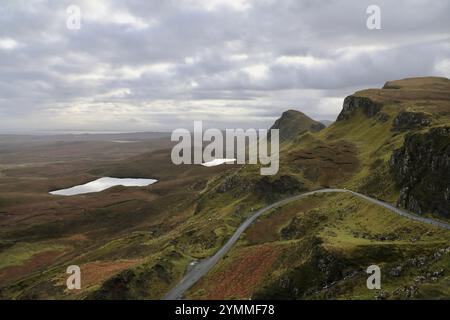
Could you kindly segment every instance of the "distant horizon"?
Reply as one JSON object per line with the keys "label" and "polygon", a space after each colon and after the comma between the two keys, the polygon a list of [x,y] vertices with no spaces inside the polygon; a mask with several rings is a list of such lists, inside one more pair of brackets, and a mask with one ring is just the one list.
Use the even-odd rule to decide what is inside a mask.
{"label": "distant horizon", "polygon": [[[85,134],[114,134],[137,133],[168,133],[180,127],[173,127],[175,128],[156,130],[147,129],[137,130],[103,130],[81,129],[74,129],[70,128],[66,129],[61,128],[51,129],[28,129],[17,130],[13,129],[7,130],[0,129],[0,135],[5,135],[9,134],[14,135],[47,135],[70,134],[78,135]],[[288,110],[295,110],[303,113],[315,121],[324,122],[335,122],[338,115],[338,112],[335,116],[327,118],[326,117],[318,119],[311,116],[307,113],[294,107],[286,107],[277,115],[266,121],[267,125],[265,126],[261,126],[261,128],[269,127],[277,119],[281,117],[282,113]],[[224,130],[228,128],[244,128],[242,129],[254,128],[255,126],[250,123],[245,126],[221,126],[213,125],[207,126]],[[181,128],[189,128],[195,120],[194,119],[190,122],[186,122],[184,126],[181,124]],[[214,122],[212,121],[205,121],[206,124]]]}
{"label": "distant horizon", "polygon": [[97,131],[75,130],[60,130],[54,129],[56,130],[47,130],[49,131],[44,130],[24,131],[0,131],[0,135],[37,135],[35,136],[41,135],[45,136],[46,135],[83,135],[106,134],[121,134],[144,133],[166,133],[170,134],[170,131],[112,131]]}
{"label": "distant horizon", "polygon": [[[63,129],[41,130],[19,131],[6,131],[0,130],[0,135],[32,135],[36,136],[67,135],[97,135],[106,134],[104,135],[112,134],[123,134],[144,133],[167,134],[171,134],[172,131],[179,128],[173,128],[175,129],[164,131],[155,131],[151,130],[135,131],[111,131],[79,130],[67,130]],[[319,122],[333,123],[337,120],[319,119],[321,120],[312,119]],[[232,129],[239,129],[242,127],[230,128],[218,128],[219,130]],[[190,125],[192,127],[193,123],[182,128],[190,129]],[[249,129],[247,128],[241,128],[244,129]]]}

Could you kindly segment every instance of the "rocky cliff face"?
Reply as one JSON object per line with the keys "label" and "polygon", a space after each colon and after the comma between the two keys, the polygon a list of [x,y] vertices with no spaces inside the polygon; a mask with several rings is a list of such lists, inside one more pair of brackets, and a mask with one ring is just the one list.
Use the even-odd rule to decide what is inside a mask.
{"label": "rocky cliff face", "polygon": [[407,135],[403,146],[392,154],[390,161],[390,166],[396,181],[400,188],[400,195],[398,201],[398,205],[411,211],[418,213],[433,212],[448,217],[450,216],[450,126],[431,128],[428,132],[411,134]]}
{"label": "rocky cliff face", "polygon": [[393,122],[393,129],[399,131],[411,130],[428,126],[431,124],[431,120],[429,116],[422,112],[400,112],[396,117]]}
{"label": "rocky cliff face", "polygon": [[380,103],[377,103],[366,97],[360,97],[351,95],[344,99],[343,108],[341,112],[337,118],[337,121],[341,121],[346,120],[353,116],[358,109],[361,109],[367,117],[373,117],[381,110],[382,106]]}

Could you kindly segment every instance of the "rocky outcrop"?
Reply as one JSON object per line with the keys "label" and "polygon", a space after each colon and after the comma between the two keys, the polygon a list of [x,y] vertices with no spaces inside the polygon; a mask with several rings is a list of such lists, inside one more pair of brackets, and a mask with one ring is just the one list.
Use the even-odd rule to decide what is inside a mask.
{"label": "rocky outcrop", "polygon": [[409,210],[419,214],[429,212],[433,212],[448,217],[450,217],[450,126],[431,128],[427,133],[420,133],[410,134],[406,136],[404,144],[401,148],[393,152],[390,161],[391,170],[400,189],[400,194],[398,200],[398,205]]}
{"label": "rocky outcrop", "polygon": [[302,182],[291,176],[287,175],[282,175],[275,178],[266,176],[265,176],[256,181],[254,188],[255,192],[267,200],[272,201],[279,198],[283,195],[297,193],[302,191],[306,191],[307,189]]}
{"label": "rocky outcrop", "polygon": [[377,103],[366,97],[360,97],[351,95],[344,99],[343,108],[341,112],[337,118],[337,121],[341,121],[346,120],[350,118],[355,114],[357,110],[361,110],[369,118],[374,116],[381,110],[382,106],[380,103]]}
{"label": "rocky outcrop", "polygon": [[376,119],[378,122],[383,123],[384,123],[389,120],[389,115],[387,113],[381,112],[377,114]]}
{"label": "rocky outcrop", "polygon": [[300,134],[308,131],[315,132],[319,131],[325,128],[325,125],[321,123],[310,118],[301,112],[294,110],[289,110],[284,112],[280,118],[276,120],[272,127],[270,129],[279,129],[279,136],[281,140],[286,140],[291,139],[296,137]]}
{"label": "rocky outcrop", "polygon": [[278,199],[284,195],[288,195],[308,190],[303,183],[290,175],[272,176],[263,176],[257,179],[249,180],[238,175],[234,175],[225,179],[217,188],[217,193],[228,193],[236,197],[240,197],[243,193],[250,192],[254,193],[268,201],[273,201]]}
{"label": "rocky outcrop", "polygon": [[393,125],[393,130],[402,131],[411,130],[429,126],[431,122],[430,116],[422,112],[401,112],[394,118]]}
{"label": "rocky outcrop", "polygon": [[253,186],[252,182],[249,181],[244,178],[237,175],[233,175],[224,179],[224,181],[218,186],[217,191],[220,193],[224,193],[232,190],[236,192],[244,192],[250,190]]}

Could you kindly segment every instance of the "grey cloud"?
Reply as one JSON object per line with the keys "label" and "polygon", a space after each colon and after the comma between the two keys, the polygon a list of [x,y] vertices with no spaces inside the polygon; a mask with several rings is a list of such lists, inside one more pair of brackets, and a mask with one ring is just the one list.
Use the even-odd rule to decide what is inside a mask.
{"label": "grey cloud", "polygon": [[[369,31],[366,27],[366,8],[374,1],[312,1],[280,0],[251,1],[248,9],[239,11],[225,4],[216,10],[207,10],[201,0],[131,1],[106,0],[91,2],[86,0],[58,1],[2,1],[0,12],[0,39],[12,39],[18,43],[16,48],[5,50],[0,47],[0,130],[48,129],[81,129],[86,130],[120,128],[124,130],[168,130],[176,126],[188,126],[200,117],[222,127],[236,125],[247,127],[270,124],[285,108],[296,108],[314,117],[333,119],[339,110],[339,102],[347,95],[358,89],[381,86],[385,81],[409,76],[438,75],[450,76],[450,71],[437,68],[438,63],[450,59],[450,35],[450,3],[444,0],[394,1],[376,1],[381,8],[382,30]],[[65,25],[68,4],[78,4],[82,10],[82,29],[77,31],[68,30]],[[148,25],[139,29],[126,19],[134,19]],[[96,18],[97,11],[108,11]],[[280,63],[284,59],[291,63]]]}

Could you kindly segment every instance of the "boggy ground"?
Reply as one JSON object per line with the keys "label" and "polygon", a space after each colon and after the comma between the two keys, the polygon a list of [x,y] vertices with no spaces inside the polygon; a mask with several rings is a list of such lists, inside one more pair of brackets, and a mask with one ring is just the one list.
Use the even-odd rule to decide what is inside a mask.
{"label": "boggy ground", "polygon": [[[178,233],[177,227],[188,219],[194,212],[196,199],[209,182],[231,170],[235,170],[236,166],[228,166],[224,168],[207,168],[200,166],[173,166],[170,160],[170,143],[167,138],[161,138],[121,144],[105,141],[37,141],[19,141],[0,144],[0,295],[4,298],[54,298],[85,297],[105,281],[120,272],[142,264],[154,265],[159,256],[171,255],[171,251],[164,249],[170,240],[170,232]],[[142,188],[114,187],[103,192],[69,197],[51,196],[49,191],[87,182],[103,176],[122,177],[147,177],[159,179],[156,184]],[[82,290],[76,292],[65,290],[66,266],[77,263],[81,268],[84,280]]]}

